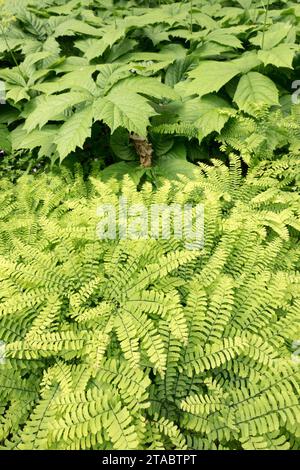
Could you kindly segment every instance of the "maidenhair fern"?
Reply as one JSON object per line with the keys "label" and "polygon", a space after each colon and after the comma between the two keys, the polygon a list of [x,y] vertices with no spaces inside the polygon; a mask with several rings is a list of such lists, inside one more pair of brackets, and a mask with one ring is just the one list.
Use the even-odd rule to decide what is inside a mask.
{"label": "maidenhair fern", "polygon": [[[30,449],[285,449],[300,446],[299,364],[293,360],[292,342],[300,337],[299,215],[300,199],[296,193],[283,191],[279,185],[269,184],[273,176],[262,178],[254,174],[242,180],[240,164],[233,155],[229,169],[216,160],[213,166],[202,165],[193,181],[182,176],[177,182],[162,181],[157,191],[147,182],[138,191],[128,176],[121,182],[112,180],[104,184],[97,176],[85,183],[79,168],[75,176],[64,170],[57,174],[22,177],[15,186],[5,180],[1,180],[0,215],[0,339],[5,345],[5,356],[0,367],[0,440],[2,448]],[[130,203],[203,203],[205,207],[205,244],[203,249],[187,250],[181,240],[99,240],[96,229],[99,218],[96,207],[106,202],[117,206],[119,195],[126,196]]]}

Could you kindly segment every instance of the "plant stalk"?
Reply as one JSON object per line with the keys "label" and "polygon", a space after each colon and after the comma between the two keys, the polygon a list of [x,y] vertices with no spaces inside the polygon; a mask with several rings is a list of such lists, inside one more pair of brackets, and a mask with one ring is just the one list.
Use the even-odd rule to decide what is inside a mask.
{"label": "plant stalk", "polygon": [[270,0],[267,1],[267,6],[265,10],[264,24],[263,28],[263,32],[262,43],[261,48],[264,49],[265,36],[267,23],[269,8],[270,4]]}

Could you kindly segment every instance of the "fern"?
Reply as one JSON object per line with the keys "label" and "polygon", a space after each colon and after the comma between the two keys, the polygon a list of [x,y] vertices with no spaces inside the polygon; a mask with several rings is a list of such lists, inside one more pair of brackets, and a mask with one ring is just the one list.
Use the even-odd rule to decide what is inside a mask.
{"label": "fern", "polygon": [[[3,449],[285,449],[299,447],[299,367],[292,359],[292,344],[299,336],[300,279],[299,274],[299,197],[296,192],[284,191],[273,175],[262,176],[254,172],[242,179],[239,159],[232,155],[229,168],[215,159],[211,165],[202,164],[194,180],[183,176],[172,182],[167,180],[156,190],[148,181],[137,190],[132,180],[102,182],[98,175],[85,182],[79,166],[74,175],[65,169],[36,177],[23,176],[16,185],[1,180],[0,221],[0,339],[5,342],[5,361],[0,366],[0,442]],[[96,231],[98,220],[96,208],[103,203],[118,205],[118,195],[125,195],[131,203],[203,203],[205,207],[206,242],[204,248],[191,251],[185,249],[181,240],[99,240]]]}

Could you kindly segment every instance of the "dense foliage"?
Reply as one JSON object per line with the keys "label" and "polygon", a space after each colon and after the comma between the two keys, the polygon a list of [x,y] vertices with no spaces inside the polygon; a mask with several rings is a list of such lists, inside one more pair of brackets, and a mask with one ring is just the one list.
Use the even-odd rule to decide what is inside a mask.
{"label": "dense foliage", "polygon": [[[1,183],[0,268],[1,297],[0,332],[6,343],[6,364],[0,379],[2,416],[0,438],[5,447],[18,449],[107,448],[127,449],[144,448],[216,449],[297,448],[300,443],[299,365],[291,361],[292,348],[291,339],[299,337],[300,278],[299,273],[299,196],[275,187],[261,189],[261,179],[254,174],[243,180],[238,161],[232,160],[230,170],[216,162],[213,168],[203,166],[200,176],[193,183],[185,178],[177,183],[165,183],[157,193],[147,182],[139,192],[128,177],[121,183],[101,183],[95,175],[87,184],[78,173],[74,178],[69,174],[21,178],[17,185]],[[158,202],[204,202],[206,209],[206,235],[205,250],[185,250],[180,240],[99,241],[95,229],[97,222],[96,208],[105,200],[117,205],[119,194],[126,195],[129,201],[147,204],[153,199]]]}
{"label": "dense foliage", "polygon": [[[299,53],[300,3],[287,0],[181,0],[0,0],[2,16],[0,20],[0,449],[125,449],[284,450],[300,448],[300,191],[300,57]],[[172,232],[170,237],[99,239],[99,206],[110,203],[118,215],[120,195],[130,203],[148,208],[153,204],[204,205],[204,246],[189,247]]]}
{"label": "dense foliage", "polygon": [[[212,152],[221,157],[229,150],[235,149],[248,165],[259,159],[274,159],[274,152],[283,149],[299,156],[299,122],[296,118],[298,106],[291,106],[292,85],[298,78],[300,68],[298,38],[300,25],[300,5],[290,1],[269,1],[268,8],[259,0],[221,1],[200,0],[188,2],[150,1],[46,0],[37,2],[33,0],[6,1],[0,34],[1,79],[5,82],[7,105],[0,110],[0,146],[7,152],[30,152],[34,161],[47,158],[53,161],[75,156],[83,161],[97,158],[102,168],[115,161],[125,160],[131,164],[117,163],[107,174],[121,175],[129,171],[138,178],[156,161],[155,171],[172,177],[179,169],[191,172],[187,159],[194,162],[208,158]],[[138,164],[140,154],[131,133],[151,143],[143,172]],[[270,123],[264,126],[266,111],[271,108]],[[295,88],[295,101],[299,97]]]}

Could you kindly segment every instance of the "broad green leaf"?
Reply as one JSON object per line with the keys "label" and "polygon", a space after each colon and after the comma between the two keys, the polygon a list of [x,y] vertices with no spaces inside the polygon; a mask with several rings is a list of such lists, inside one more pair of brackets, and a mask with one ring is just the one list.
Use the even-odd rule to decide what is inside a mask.
{"label": "broad green leaf", "polygon": [[15,121],[17,121],[19,117],[19,113],[17,109],[12,107],[7,104],[6,105],[2,104],[0,110],[0,124],[6,124],[8,125]]}
{"label": "broad green leaf", "polygon": [[133,92],[125,94],[122,89],[119,93],[117,90],[110,93],[105,97],[97,99],[94,104],[94,120],[103,120],[110,128],[112,133],[119,127],[123,127],[130,131],[134,132],[143,137],[147,137],[147,128],[150,123],[149,121],[150,117],[157,114],[150,105],[146,99]]}
{"label": "broad green leaf", "polygon": [[134,47],[138,45],[138,41],[126,38],[123,39],[123,40],[112,46],[110,51],[106,59],[107,62],[110,63],[116,61],[132,50],[134,49]]}
{"label": "broad green leaf", "polygon": [[162,154],[163,159],[168,159],[168,160],[172,159],[179,160],[179,159],[185,162],[187,157],[187,152],[186,145],[182,142],[177,142],[169,149],[170,150],[163,155]]}
{"label": "broad green leaf", "polygon": [[108,44],[103,41],[101,39],[89,38],[87,39],[75,41],[74,45],[78,49],[83,52],[84,56],[85,57],[90,61],[102,55],[108,47]]}
{"label": "broad green leaf", "polygon": [[232,34],[228,34],[225,29],[221,29],[219,30],[215,30],[211,32],[206,36],[205,40],[212,41],[222,45],[229,46],[233,48],[243,48],[243,46],[241,42],[236,36]]}
{"label": "broad green leaf", "polygon": [[234,101],[236,102],[240,109],[250,114],[254,114],[254,109],[255,105],[260,105],[264,104],[270,106],[279,104],[279,94],[274,82],[267,77],[257,72],[249,72],[240,79],[236,92],[234,96]]}
{"label": "broad green leaf", "polygon": [[21,64],[22,70],[26,71],[26,74],[29,78],[30,74],[36,69],[33,66],[39,62],[47,58],[51,55],[50,51],[44,50],[46,51],[36,52],[31,54],[27,57],[25,59]]}
{"label": "broad green leaf", "polygon": [[50,156],[54,152],[55,148],[54,143],[53,143],[58,131],[58,126],[54,125],[47,125],[42,128],[44,129],[35,129],[28,134],[24,129],[22,125],[15,129],[11,134],[12,139],[13,149],[25,149],[32,150],[40,146],[40,150],[39,154],[45,156]]}
{"label": "broad green leaf", "polygon": [[26,100],[27,102],[30,98],[30,96],[28,92],[29,91],[27,87],[18,86],[14,86],[12,85],[8,90],[7,88],[6,97],[7,100],[11,100],[15,103],[17,103],[21,101],[22,100]]}
{"label": "broad green leaf", "polygon": [[129,175],[132,180],[137,184],[138,184],[140,180],[143,175],[147,170],[139,165],[138,163],[130,162],[119,162],[114,164],[110,165],[103,170],[100,174],[103,181],[107,181],[110,179],[114,178],[118,180],[122,180],[125,175]]}
{"label": "broad green leaf", "polygon": [[42,61],[43,67],[44,68],[46,68],[50,66],[60,58],[60,53],[61,49],[58,42],[52,37],[49,37],[46,41],[42,43],[41,47],[43,51],[46,51],[50,53],[49,57],[45,59]]}
{"label": "broad green leaf", "polygon": [[12,50],[19,49],[22,44],[24,44],[24,38],[9,38],[5,39],[4,37],[0,37],[0,53],[6,52],[10,50]]}
{"label": "broad green leaf", "polygon": [[[164,55],[160,52],[133,52],[126,54],[126,56],[122,59],[127,61],[128,62],[133,62],[152,61],[158,61],[165,60],[168,56],[168,54]],[[176,59],[175,58],[171,53],[171,57],[174,61]]]}
{"label": "broad green leaf", "polygon": [[168,86],[172,86],[173,87],[184,78],[185,75],[192,63],[192,59],[188,57],[188,58],[176,60],[176,62],[175,62],[169,66],[166,72],[165,77],[165,82]]}
{"label": "broad green leaf", "polygon": [[269,50],[262,50],[258,51],[258,58],[262,61],[265,66],[269,64],[279,67],[293,68],[292,65],[293,59],[295,55],[295,50],[288,44],[280,44],[280,45]]}
{"label": "broad green leaf", "polygon": [[198,131],[198,137],[200,141],[207,135],[215,131],[219,133],[230,117],[236,113],[236,110],[230,106],[228,102],[221,98],[215,95],[208,95],[201,98],[196,98],[188,100],[177,107],[177,111],[173,108],[179,122],[192,124]]}
{"label": "broad green leaf", "polygon": [[278,45],[287,35],[291,29],[291,25],[287,23],[277,23],[270,26],[268,30],[264,33],[260,31],[255,37],[250,39],[250,42],[255,45],[267,50],[272,48]]}
{"label": "broad green leaf", "polygon": [[51,81],[47,81],[33,86],[32,89],[42,92],[46,94],[51,94],[66,90],[67,89],[74,91],[74,89],[80,89],[84,88],[91,93],[96,93],[96,85],[92,78],[92,75],[96,68],[95,66],[88,66],[86,67],[80,67],[75,71],[67,73],[61,77],[55,79]]}
{"label": "broad green leaf", "polygon": [[0,69],[0,78],[4,80],[6,82],[15,85],[19,85],[25,87],[26,87],[27,83],[25,79],[18,69],[16,67],[13,69]]}
{"label": "broad green leaf", "polygon": [[114,85],[121,80],[131,75],[130,69],[130,65],[119,64],[113,63],[115,64],[101,64],[96,67],[99,72],[96,82],[98,86],[100,95],[106,95],[113,86]]}
{"label": "broad green leaf", "polygon": [[164,98],[175,99],[179,98],[178,94],[171,88],[164,84],[159,81],[158,79],[150,77],[131,77],[122,80],[117,83],[112,89],[112,93],[135,93],[140,93],[154,97],[159,99]]}
{"label": "broad green leaf", "polygon": [[180,21],[184,23],[188,16],[189,12],[184,3],[182,4],[161,5],[159,8],[154,8],[145,13],[138,16],[129,15],[125,18],[124,23],[127,28],[143,28],[149,25],[159,23],[166,23],[170,25],[170,26],[177,22],[180,24]]}
{"label": "broad green leaf", "polygon": [[62,62],[55,66],[55,69],[56,73],[65,73],[74,71],[78,70],[79,67],[84,67],[89,66],[89,63],[87,59],[83,57],[71,56],[70,57],[64,58]]}
{"label": "broad green leaf", "polygon": [[57,150],[61,161],[70,153],[76,149],[76,147],[82,147],[87,137],[90,137],[91,133],[91,127],[93,119],[93,110],[91,105],[83,109],[74,113],[60,128],[53,142],[57,145]]}
{"label": "broad green leaf", "polygon": [[72,0],[65,3],[63,5],[55,6],[51,6],[48,8],[47,9],[48,12],[52,12],[57,14],[60,15],[68,15],[72,13],[74,8],[78,3],[78,1],[76,0]]}
{"label": "broad green leaf", "polygon": [[[164,70],[174,61],[172,60],[165,60],[167,61],[152,62],[154,61],[133,62],[127,63],[129,64],[131,73],[135,72],[140,76],[152,76],[157,74],[157,72]],[[127,61],[124,60],[125,64]],[[122,57],[122,61],[123,63],[123,59]]]}
{"label": "broad green leaf", "polygon": [[181,82],[174,88],[181,92],[186,96],[196,94],[200,97],[209,93],[218,91],[230,80],[239,73],[239,69],[233,62],[209,61],[204,61],[200,63],[201,64],[188,74],[193,80],[189,82]]}
{"label": "broad green leaf", "polygon": [[239,71],[244,74],[249,72],[251,70],[261,65],[261,60],[258,58],[257,51],[247,51],[239,57],[238,58],[233,60],[234,65],[238,67]]}
{"label": "broad green leaf", "polygon": [[62,113],[68,109],[74,106],[87,100],[88,98],[88,94],[77,92],[70,92],[57,95],[47,96],[43,96],[42,99],[36,99],[29,103],[30,109],[31,111],[25,123],[24,128],[29,132],[38,126],[41,128],[50,120],[55,120]]}
{"label": "broad green leaf", "polygon": [[128,161],[137,160],[137,155],[133,144],[129,138],[129,132],[123,128],[118,128],[111,136],[110,141],[110,145],[113,151],[118,158]]}
{"label": "broad green leaf", "polygon": [[40,37],[46,34],[47,30],[44,21],[33,14],[25,8],[24,9],[24,4],[22,9],[22,3],[21,5],[21,9],[18,13],[17,16],[19,21],[21,22],[23,31],[28,32],[33,36]]}
{"label": "broad green leaf", "polygon": [[200,99],[199,105],[199,109],[200,117],[195,121],[195,126],[199,128],[199,140],[200,140],[211,133],[215,131],[219,133],[222,129],[230,117],[232,117],[236,112],[226,101],[216,96],[208,96]]}
{"label": "broad green leaf", "polygon": [[10,153],[12,145],[11,144],[11,138],[10,133],[6,126],[1,124],[0,125],[0,150],[4,150],[6,153]]}
{"label": "broad green leaf", "polygon": [[165,135],[162,135],[154,134],[152,135],[151,136],[151,142],[154,150],[154,154],[157,158],[166,154],[171,150],[174,145],[174,139]]}
{"label": "broad green leaf", "polygon": [[83,40],[79,40],[75,42],[75,46],[84,53],[84,55],[89,61],[102,55],[108,47],[110,47],[125,36],[126,32],[126,28],[124,27],[115,28],[115,25],[110,25],[105,28],[101,30],[97,36],[102,36],[101,39],[90,38]]}
{"label": "broad green leaf", "polygon": [[120,22],[116,28],[115,24],[111,24],[102,29],[101,34],[102,37],[101,40],[103,43],[110,47],[125,36],[127,29],[128,29],[126,25],[126,19],[124,22]]}
{"label": "broad green leaf", "polygon": [[250,8],[253,0],[238,0],[238,2],[243,8],[248,9]]}
{"label": "broad green leaf", "polygon": [[218,44],[219,43],[210,42],[206,42],[208,43],[205,43],[200,46],[193,52],[192,57],[196,57],[201,59],[204,60],[218,57],[225,52],[230,51],[230,47]]}
{"label": "broad green leaf", "polygon": [[154,46],[155,46],[161,42],[166,41],[168,41],[169,37],[169,33],[166,29],[164,25],[160,24],[159,25],[146,27],[144,30],[145,35],[151,40]]}
{"label": "broad green leaf", "polygon": [[53,36],[55,37],[75,35],[77,33],[100,37],[102,36],[102,30],[93,27],[82,21],[74,19],[67,19],[67,20],[59,24],[56,28]]}
{"label": "broad green leaf", "polygon": [[199,168],[195,165],[183,159],[179,158],[170,157],[169,159],[167,155],[159,159],[158,165],[154,169],[154,171],[157,176],[161,176],[168,179],[176,179],[183,175],[191,179],[195,178],[196,179],[200,172]]}
{"label": "broad green leaf", "polygon": [[193,20],[203,28],[210,30],[213,30],[218,28],[218,22],[216,21],[210,16],[202,12],[197,12],[193,14]]}

